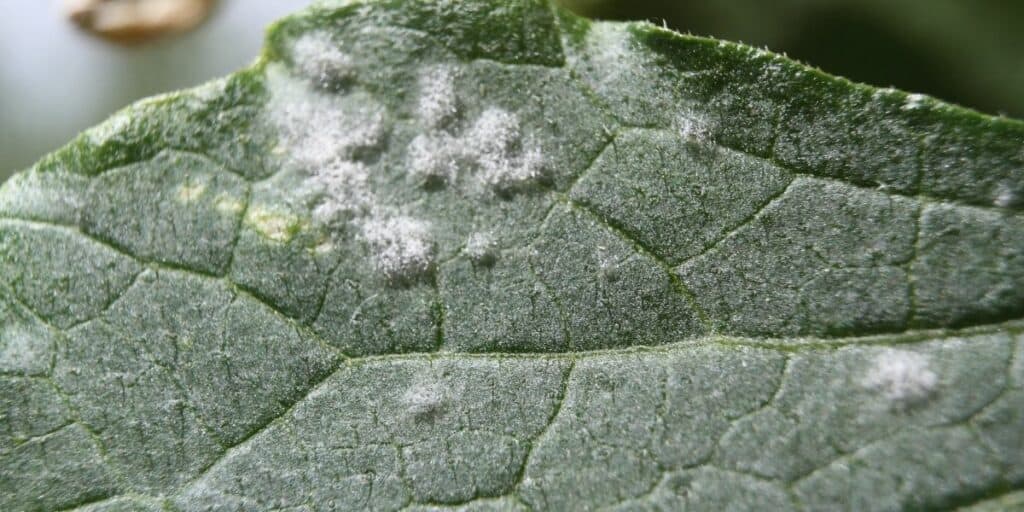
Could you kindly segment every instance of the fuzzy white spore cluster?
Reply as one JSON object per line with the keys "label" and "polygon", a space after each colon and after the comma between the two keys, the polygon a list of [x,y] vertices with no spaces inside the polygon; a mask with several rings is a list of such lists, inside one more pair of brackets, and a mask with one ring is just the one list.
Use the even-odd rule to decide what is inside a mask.
{"label": "fuzzy white spore cluster", "polygon": [[[590,61],[588,64],[602,71],[596,78],[601,86],[619,84],[624,81],[632,80],[637,76],[643,74],[645,69],[656,69],[644,53],[637,51],[637,42],[627,29],[611,24],[596,24],[592,29],[588,31],[585,52],[580,52]],[[571,60],[579,60],[574,55]]]}
{"label": "fuzzy white spore cluster", "polygon": [[408,164],[412,175],[424,183],[440,182],[447,184],[455,183],[461,170],[474,174],[478,182],[498,192],[508,192],[533,183],[543,176],[544,159],[538,144],[530,137],[525,137],[517,115],[497,107],[486,108],[471,125],[459,133],[454,128],[459,104],[454,85],[454,72],[448,67],[431,67],[424,72],[420,80],[420,98],[417,111],[421,122],[429,131],[414,138],[408,148]]}
{"label": "fuzzy white spore cluster", "polygon": [[[399,282],[413,278],[432,269],[434,254],[429,223],[400,214],[382,205],[371,189],[370,168],[359,160],[360,155],[381,146],[386,135],[386,109],[366,93],[349,91],[331,93],[317,88],[302,80],[296,80],[278,70],[270,69],[267,76],[270,89],[269,115],[280,135],[280,150],[284,152],[291,167],[304,175],[299,194],[309,204],[314,222],[334,232],[342,231],[347,226],[352,225],[374,252],[374,266],[390,281]],[[314,40],[307,45],[321,44]]]}
{"label": "fuzzy white spore cluster", "polygon": [[456,147],[453,137],[444,133],[437,134],[421,134],[416,136],[408,146],[408,165],[411,173],[418,182],[429,185],[437,183],[450,184],[456,180],[460,164],[460,153],[451,150]]}
{"label": "fuzzy white spore cluster", "polygon": [[711,144],[713,137],[712,130],[709,122],[702,116],[695,114],[689,113],[678,116],[675,123],[677,132],[683,142],[689,144],[697,146],[705,146]]}
{"label": "fuzzy white spore cluster", "polygon": [[467,240],[464,252],[474,263],[486,265],[492,263],[496,260],[498,247],[497,243],[492,234],[485,232],[478,232],[470,235]]}
{"label": "fuzzy white spore cluster", "polygon": [[381,219],[369,219],[363,226],[363,234],[376,254],[376,266],[388,279],[397,280],[408,278],[427,273],[431,270],[434,262],[434,248],[430,234],[430,224],[425,221],[405,216],[398,216]]}
{"label": "fuzzy white spore cluster", "polygon": [[430,415],[438,411],[443,404],[444,394],[441,386],[433,382],[420,382],[411,386],[407,391],[403,397],[403,401],[411,415],[415,417],[421,417]]}
{"label": "fuzzy white spore cluster", "polygon": [[335,161],[350,160],[361,150],[379,145],[385,134],[385,110],[376,102],[368,99],[351,101],[344,101],[337,97],[314,90],[300,83],[293,82],[276,89],[270,106],[273,118],[282,136],[282,141],[295,164],[310,169],[315,169]]}
{"label": "fuzzy white spore cluster", "polygon": [[861,382],[864,387],[876,391],[897,408],[903,408],[915,405],[927,399],[934,391],[938,382],[938,375],[931,369],[929,358],[925,355],[909,351],[893,349],[885,349],[874,357],[871,366],[865,374]]}
{"label": "fuzzy white spore cluster", "polygon": [[334,87],[354,76],[354,62],[350,55],[344,52],[330,34],[326,32],[312,32],[304,35],[295,41],[291,50],[293,60],[298,71],[319,87],[329,88]]}
{"label": "fuzzy white spore cluster", "polygon": [[313,220],[322,225],[335,226],[366,214],[374,206],[372,194],[368,185],[368,169],[362,163],[349,161],[335,161],[319,169],[308,177],[303,184],[304,194],[313,200]]}
{"label": "fuzzy white spore cluster", "polygon": [[433,129],[442,129],[452,122],[458,111],[458,100],[455,89],[455,71],[447,66],[430,67],[419,75],[419,87],[420,93],[417,111],[419,118],[429,127]]}
{"label": "fuzzy white spore cluster", "polygon": [[267,74],[272,96],[268,106],[271,119],[278,129],[280,150],[286,153],[290,165],[308,175],[301,186],[301,193],[312,205],[315,221],[327,225],[352,219],[366,212],[374,201],[368,186],[369,171],[364,164],[355,159],[360,152],[378,146],[385,135],[384,108],[371,100],[328,94],[271,69]]}
{"label": "fuzzy white spore cluster", "polygon": [[479,165],[479,180],[497,190],[508,190],[541,179],[543,168],[543,158],[538,146],[529,140],[524,140],[518,117],[501,109],[492,107],[484,111],[469,131],[465,141],[467,152]]}

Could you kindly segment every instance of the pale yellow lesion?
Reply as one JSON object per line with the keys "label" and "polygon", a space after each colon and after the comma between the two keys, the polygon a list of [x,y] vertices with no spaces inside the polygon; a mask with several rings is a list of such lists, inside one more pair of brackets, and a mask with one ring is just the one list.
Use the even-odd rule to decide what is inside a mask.
{"label": "pale yellow lesion", "polygon": [[206,191],[206,184],[202,182],[186,182],[179,186],[177,192],[177,198],[180,203],[185,204],[190,204],[196,202],[203,196]]}
{"label": "pale yellow lesion", "polygon": [[244,222],[265,238],[278,243],[289,243],[298,233],[307,228],[308,222],[297,216],[274,208],[261,205],[257,205],[250,208]]}
{"label": "pale yellow lesion", "polygon": [[220,194],[215,198],[214,205],[215,209],[222,214],[230,216],[239,214],[243,211],[244,207],[243,201],[237,198],[227,194]]}

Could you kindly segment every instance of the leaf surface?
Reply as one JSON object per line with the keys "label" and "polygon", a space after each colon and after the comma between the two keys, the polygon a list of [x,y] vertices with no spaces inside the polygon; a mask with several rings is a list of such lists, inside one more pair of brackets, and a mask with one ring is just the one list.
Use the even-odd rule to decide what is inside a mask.
{"label": "leaf surface", "polygon": [[945,509],[1015,502],[1024,482],[1024,172],[1024,124],[981,115],[920,96],[856,85],[750,47],[681,35],[646,24],[591,23],[536,0],[321,2],[273,27],[258,63],[220,81],[135,104],[6,183],[0,194],[0,506],[6,510],[563,510],[567,509],[860,510]]}

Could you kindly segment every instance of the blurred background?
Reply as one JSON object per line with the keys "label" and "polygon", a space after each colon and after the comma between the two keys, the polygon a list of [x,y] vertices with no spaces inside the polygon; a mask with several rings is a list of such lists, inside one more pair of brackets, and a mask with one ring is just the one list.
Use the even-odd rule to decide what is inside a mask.
{"label": "blurred background", "polygon": [[[935,96],[989,113],[1024,118],[1024,0],[611,0],[559,0],[581,14],[604,19],[643,19],[666,24],[680,31],[738,41],[781,52],[832,73],[877,86],[891,86]],[[6,10],[0,18],[0,181],[136,99],[201,83],[248,64],[258,53],[265,25],[307,4],[312,0],[219,0],[207,21],[193,31],[137,45],[112,44],[87,34],[68,19],[65,3],[58,0],[2,0]]]}

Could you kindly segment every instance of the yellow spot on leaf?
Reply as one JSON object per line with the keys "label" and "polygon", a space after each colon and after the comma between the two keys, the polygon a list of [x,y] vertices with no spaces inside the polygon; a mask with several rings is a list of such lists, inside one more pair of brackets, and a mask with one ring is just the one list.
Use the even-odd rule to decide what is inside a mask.
{"label": "yellow spot on leaf", "polygon": [[292,240],[303,228],[306,224],[299,218],[290,214],[260,206],[251,208],[246,218],[246,223],[253,227],[256,231],[266,238],[275,242],[286,243]]}
{"label": "yellow spot on leaf", "polygon": [[178,189],[178,198],[181,203],[192,203],[199,199],[203,195],[206,190],[206,185],[203,183],[184,183]]}
{"label": "yellow spot on leaf", "polygon": [[223,214],[228,215],[237,214],[243,210],[244,204],[236,198],[226,194],[222,194],[217,197],[215,204],[216,209]]}

